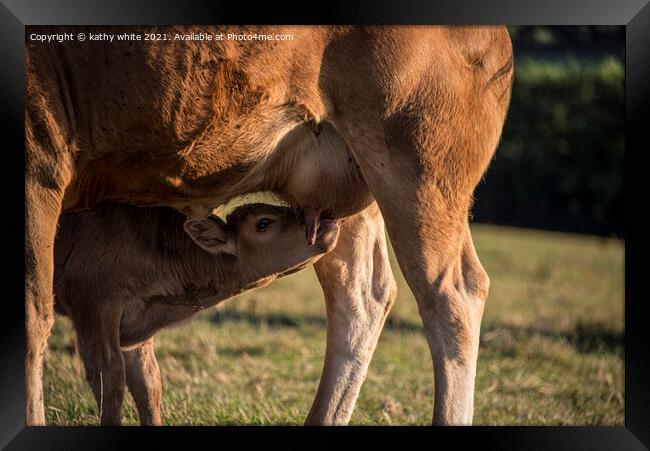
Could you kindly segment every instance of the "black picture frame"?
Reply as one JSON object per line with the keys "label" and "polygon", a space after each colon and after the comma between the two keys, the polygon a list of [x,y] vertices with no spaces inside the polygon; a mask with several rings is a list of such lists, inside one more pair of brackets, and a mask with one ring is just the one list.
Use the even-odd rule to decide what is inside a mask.
{"label": "black picture frame", "polygon": [[[111,449],[128,444],[146,434],[149,448],[179,440],[184,444],[190,437],[212,446],[242,445],[255,441],[287,447],[331,447],[360,433],[364,435],[364,448],[376,444],[396,446],[419,443],[425,446],[461,446],[469,441],[477,441],[482,448],[551,449],[648,449],[650,441],[650,329],[643,323],[650,320],[646,308],[644,266],[650,243],[650,223],[643,215],[650,157],[646,127],[650,124],[650,5],[647,0],[574,0],[570,2],[557,0],[534,1],[512,0],[370,1],[311,3],[299,8],[295,3],[283,5],[271,1],[253,6],[241,2],[125,0],[102,1],[78,0],[3,0],[0,4],[0,63],[2,67],[0,89],[0,112],[5,131],[1,140],[3,201],[0,216],[0,251],[5,258],[1,274],[5,294],[0,313],[0,445],[10,449]],[[20,262],[24,257],[24,154],[17,149],[24,148],[24,25],[122,25],[223,24],[228,23],[277,24],[401,24],[626,25],[626,152],[625,173],[626,194],[625,243],[625,427],[484,427],[462,428],[255,428],[157,428],[24,427],[24,361],[25,343],[24,320],[24,288]]]}

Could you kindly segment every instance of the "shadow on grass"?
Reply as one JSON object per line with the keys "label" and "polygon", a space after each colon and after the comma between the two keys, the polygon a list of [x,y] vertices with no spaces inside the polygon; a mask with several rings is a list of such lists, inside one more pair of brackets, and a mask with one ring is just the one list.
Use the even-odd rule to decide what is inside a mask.
{"label": "shadow on grass", "polygon": [[615,330],[600,323],[588,323],[578,322],[572,329],[564,330],[545,329],[537,327],[527,327],[499,324],[483,325],[481,333],[481,347],[498,349],[511,348],[508,342],[528,341],[535,337],[540,337],[548,340],[565,342],[572,346],[578,353],[592,353],[596,352],[615,353],[623,353],[624,331],[620,330]]}
{"label": "shadow on grass", "polygon": [[265,351],[262,346],[242,346],[238,347],[219,347],[219,355],[223,356],[240,357],[244,355],[253,356],[263,355]]}
{"label": "shadow on grass", "polygon": [[[220,310],[209,316],[209,321],[215,324],[221,324],[229,322],[245,322],[252,325],[259,326],[264,325],[270,328],[298,328],[304,326],[313,326],[326,327],[326,319],[318,315],[293,315],[281,313],[264,313],[262,314],[232,310]],[[392,316],[387,319],[384,328],[386,330],[423,333],[423,327],[421,323],[401,320],[397,320]]]}
{"label": "shadow on grass", "polygon": [[[623,352],[624,334],[623,330],[615,330],[600,323],[588,323],[579,322],[570,330],[558,330],[503,324],[483,324],[481,334],[481,346],[488,348],[500,348],[509,341],[527,341],[538,336],[549,340],[566,342],[581,353],[605,352],[612,353]],[[326,328],[326,319],[318,315],[294,315],[282,313],[255,313],[232,310],[221,310],[210,316],[209,320],[214,324],[223,324],[229,322],[244,322],[256,326],[263,325],[270,328],[298,328],[304,326],[314,326]],[[389,316],[384,327],[387,331],[411,333],[423,333],[424,329],[421,323],[401,319]]]}

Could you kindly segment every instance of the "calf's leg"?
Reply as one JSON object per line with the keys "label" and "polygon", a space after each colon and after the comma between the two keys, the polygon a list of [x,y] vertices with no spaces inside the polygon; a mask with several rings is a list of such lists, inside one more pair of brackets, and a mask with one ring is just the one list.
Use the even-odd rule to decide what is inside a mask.
{"label": "calf's leg", "polygon": [[125,365],[119,341],[119,323],[122,309],[112,308],[104,308],[100,305],[93,311],[77,312],[73,321],[77,332],[78,344],[81,357],[84,364],[86,379],[91,387],[97,403],[101,425],[121,425],[121,408],[123,400],[125,387]]}
{"label": "calf's leg", "polygon": [[370,207],[342,223],[336,248],[318,261],[315,265],[316,272],[324,292],[327,312],[327,342],[324,368],[313,405],[306,420],[306,424],[317,425],[347,424],[350,418],[383,325],[396,296],[396,286],[388,259],[384,226],[377,205],[373,203]]}
{"label": "calf's leg", "polygon": [[160,370],[154,354],[153,337],[135,348],[123,351],[123,355],[126,369],[126,383],[135,401],[139,416],[142,425],[162,425],[160,407],[162,395],[162,387]]}

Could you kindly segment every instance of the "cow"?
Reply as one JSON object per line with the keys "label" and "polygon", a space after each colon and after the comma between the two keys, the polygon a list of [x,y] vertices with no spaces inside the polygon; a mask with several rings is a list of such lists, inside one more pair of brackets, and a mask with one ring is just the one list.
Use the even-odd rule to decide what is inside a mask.
{"label": "cow", "polygon": [[[432,357],[435,383],[433,423],[439,425],[471,424],[480,324],[489,289],[489,278],[476,255],[468,223],[473,193],[495,153],[509,104],[514,70],[512,46],[506,27],[417,26],[227,27],[141,28],[135,31],[163,33],[170,40],[41,43],[26,39],[25,184],[26,206],[26,424],[35,425],[45,423],[42,382],[43,354],[53,321],[53,248],[59,214],[110,202],[172,207],[184,213],[190,221],[207,217],[214,207],[237,195],[264,190],[274,191],[304,215],[306,242],[313,242],[319,221],[346,218],[349,224],[340,234],[336,247],[314,265],[326,301],[327,335],[325,365],[306,424],[346,424],[350,417],[380,333],[397,293],[386,251],[385,226],[404,276],[416,299]],[[215,34],[227,32],[239,36],[286,36],[282,39],[179,40],[175,37],[200,32]],[[90,27],[27,28],[27,33],[90,32]],[[118,34],[126,29],[103,27],[102,32]]]}
{"label": "cow", "polygon": [[312,246],[303,239],[304,227],[290,208],[255,203],[241,206],[228,215],[225,223],[217,216],[187,222],[183,214],[170,207],[141,207],[107,203],[87,210],[62,214],[55,243],[55,311],[71,318],[77,335],[76,346],[84,363],[86,378],[94,393],[100,412],[100,425],[121,424],[120,412],[126,383],[133,395],[142,425],[160,425],[161,379],[153,348],[153,336],[160,329],[187,320],[197,313],[245,291],[265,286],[278,278],[295,272],[316,261],[335,246],[339,230],[338,221],[321,221]]}

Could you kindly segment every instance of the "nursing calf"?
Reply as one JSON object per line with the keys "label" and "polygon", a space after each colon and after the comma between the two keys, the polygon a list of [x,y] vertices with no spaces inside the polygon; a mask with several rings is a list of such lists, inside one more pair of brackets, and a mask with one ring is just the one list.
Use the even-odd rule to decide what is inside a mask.
{"label": "nursing calf", "polygon": [[315,261],[335,246],[339,231],[338,221],[321,221],[313,246],[306,245],[303,227],[291,209],[261,204],[241,206],[227,217],[227,224],[214,215],[202,220],[186,220],[185,216],[171,208],[143,208],[118,204],[108,204],[79,213],[69,213],[62,216],[55,244],[55,308],[73,320],[81,357],[99,408],[101,424],[119,424],[125,382],[134,397],[142,424],[160,424],[161,379],[153,348],[153,335],[160,329],[191,317],[195,313],[245,291],[266,285],[277,278],[296,271]]}
{"label": "nursing calf", "polygon": [[[26,40],[25,61],[26,95],[25,193],[26,227],[26,421],[28,425],[45,424],[42,383],[43,354],[52,324],[53,247],[59,215],[108,202],[174,207],[192,219],[201,219],[236,195],[259,191],[273,191],[304,214],[306,242],[314,241],[321,222],[350,217],[341,231],[337,247],[315,265],[327,306],[327,353],[318,391],[306,422],[310,424],[347,424],[395,292],[387,256],[385,230],[390,237],[400,268],[417,301],[433,361],[435,388],[433,423],[440,425],[471,424],[480,324],[490,282],[476,255],[468,225],[473,192],[494,155],[508,108],[514,71],[512,47],[506,27],[355,27],[227,27],[230,33],[291,34],[295,39],[283,41],[159,42],[66,42],[52,46]],[[166,33],[223,32],[224,27],[166,27]],[[73,27],[31,29],[39,33],[82,31]],[[122,29],[102,28],[104,32],[120,33]]]}

